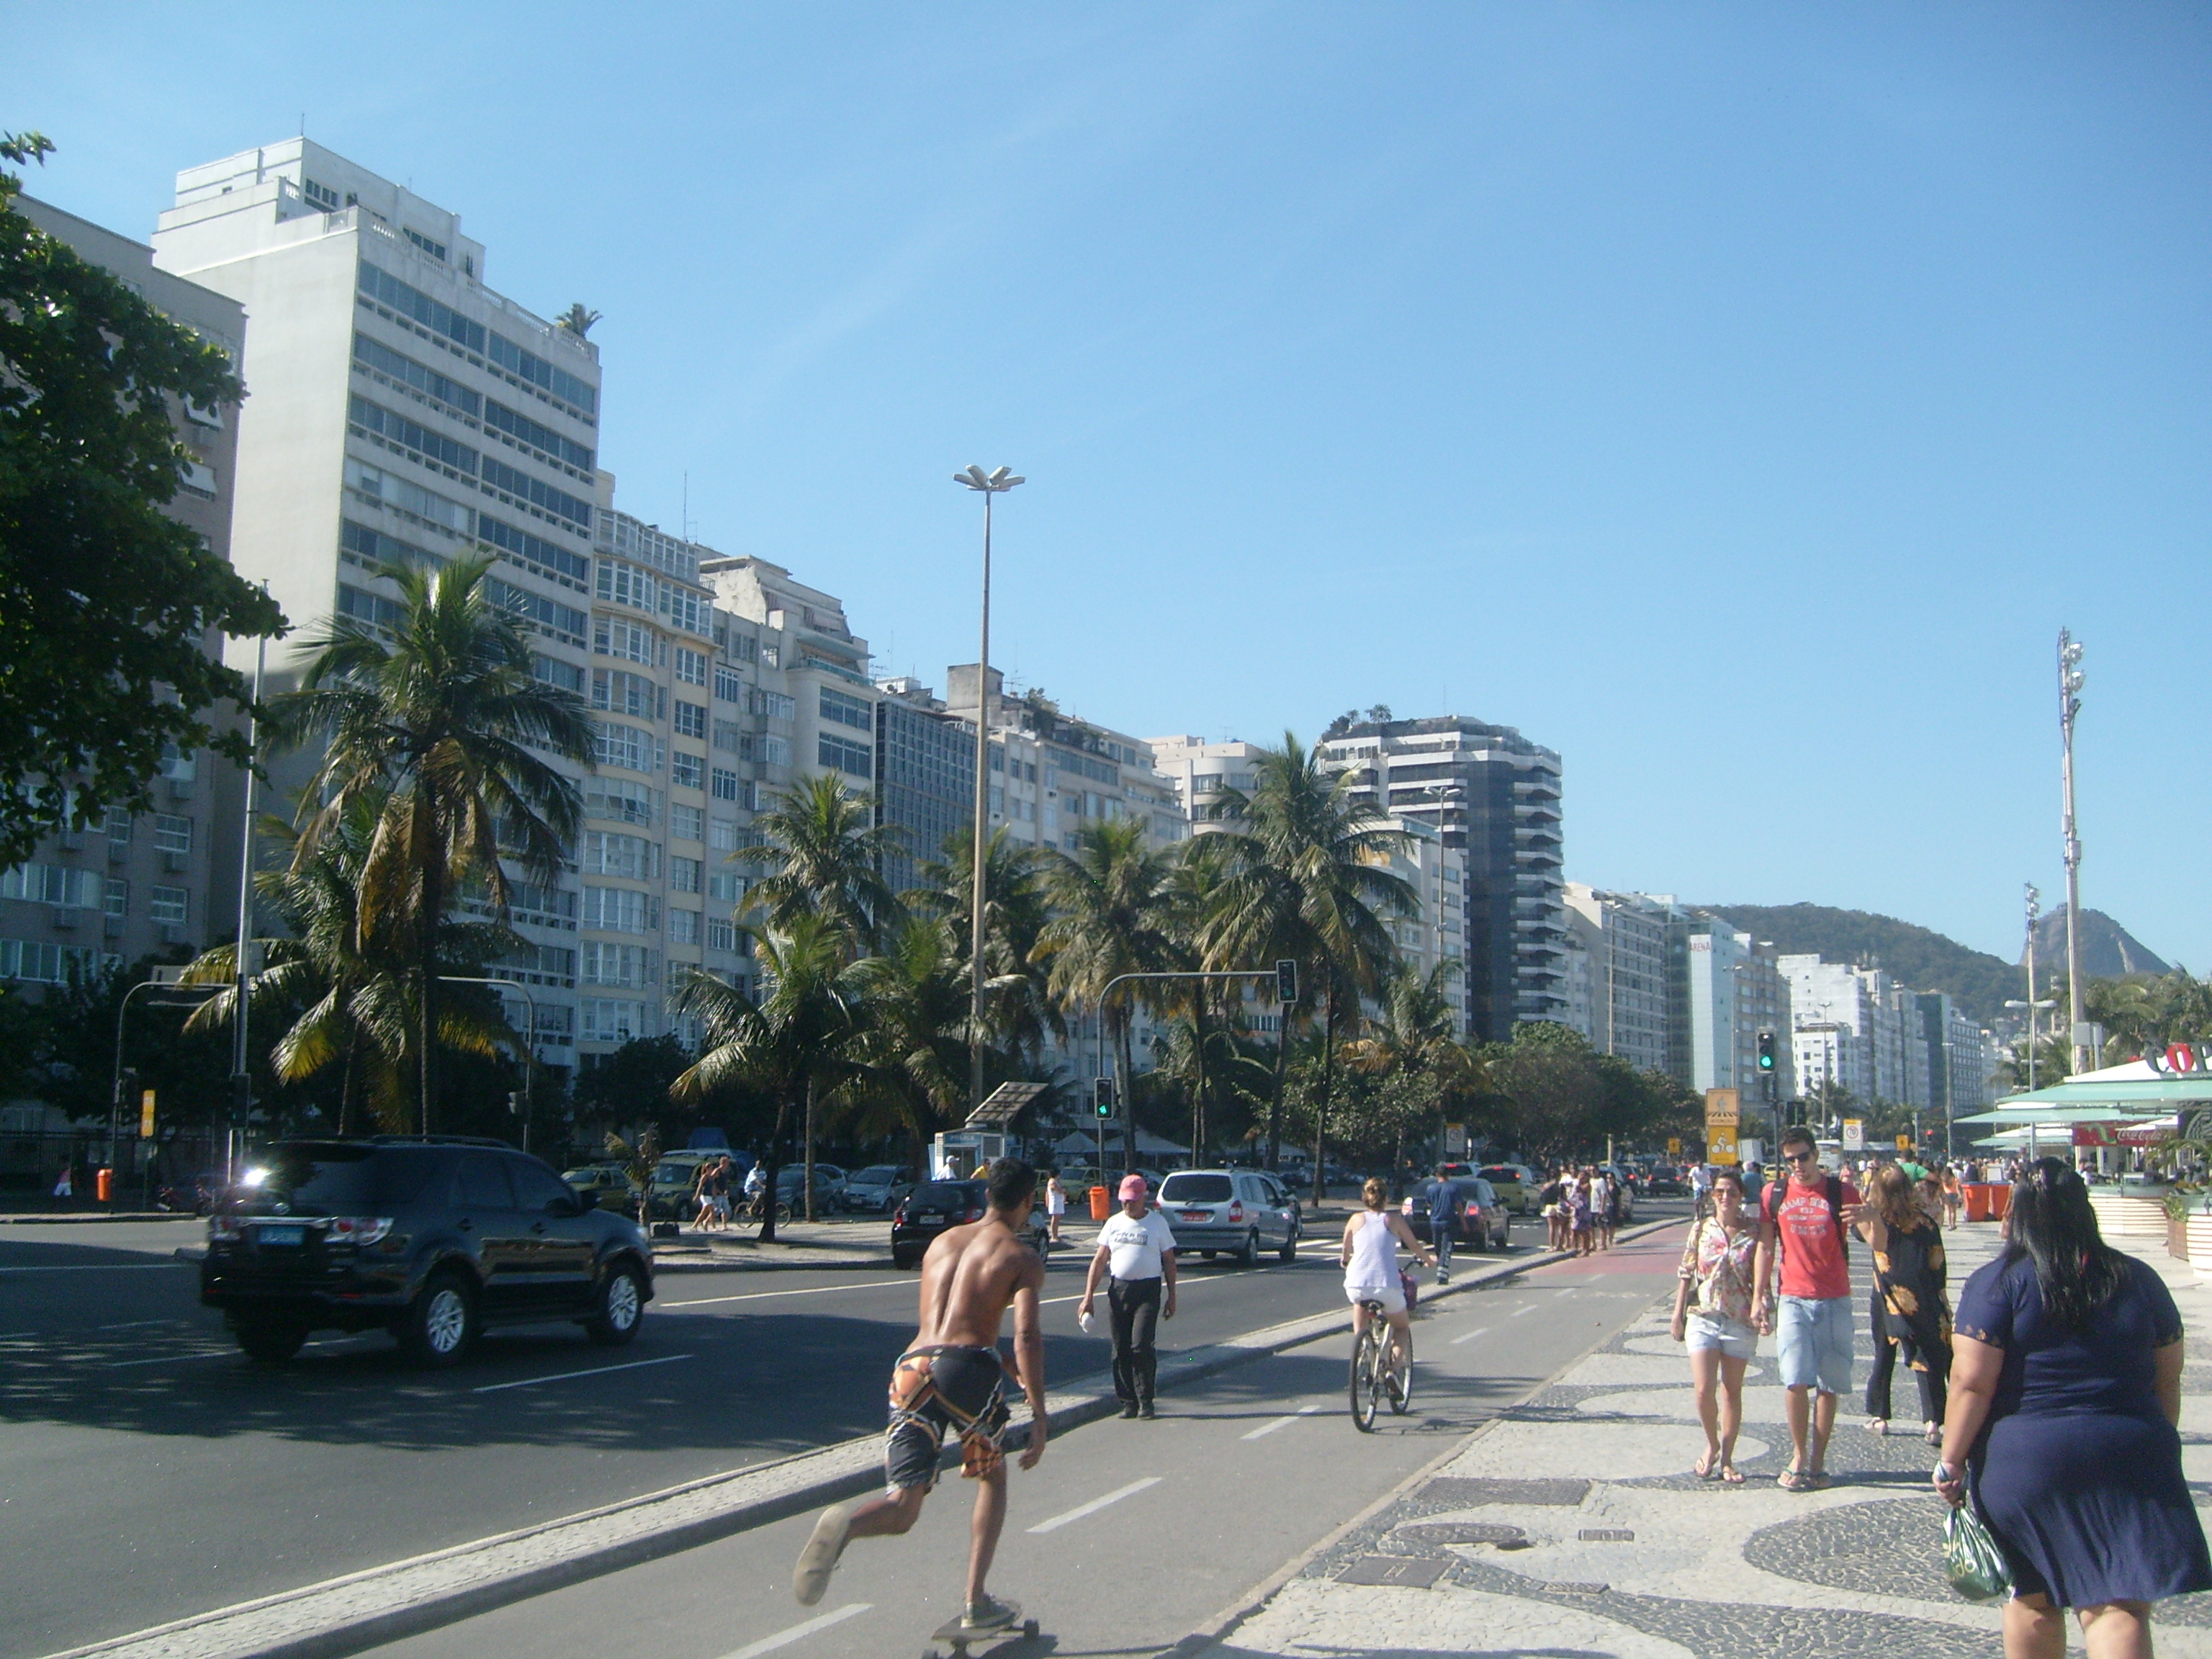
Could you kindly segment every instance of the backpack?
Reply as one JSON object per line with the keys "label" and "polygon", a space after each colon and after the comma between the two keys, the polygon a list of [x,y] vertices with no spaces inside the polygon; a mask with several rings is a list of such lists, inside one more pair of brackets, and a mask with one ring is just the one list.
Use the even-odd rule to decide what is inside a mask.
{"label": "backpack", "polygon": [[[1785,1231],[1778,1224],[1779,1206],[1787,1194],[1788,1181],[1786,1177],[1769,1183],[1761,1200],[1761,1219],[1774,1224],[1778,1260],[1785,1251]],[[1849,1256],[1848,1231],[1842,1216],[1842,1181],[1832,1172],[1825,1176],[1825,1194],[1837,1231],[1840,1252],[1847,1261]]]}

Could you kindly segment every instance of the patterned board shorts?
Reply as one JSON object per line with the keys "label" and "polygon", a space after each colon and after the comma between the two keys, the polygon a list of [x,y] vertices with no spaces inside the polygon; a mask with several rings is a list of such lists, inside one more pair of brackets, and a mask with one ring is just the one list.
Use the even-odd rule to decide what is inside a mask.
{"label": "patterned board shorts", "polygon": [[902,1356],[895,1366],[890,1390],[890,1419],[885,1444],[886,1486],[889,1492],[934,1486],[944,1437],[949,1430],[958,1434],[963,1448],[963,1478],[981,1479],[995,1473],[1005,1462],[1001,1442],[1012,1415],[1006,1400],[1007,1370],[998,1349],[941,1345],[917,1349]]}

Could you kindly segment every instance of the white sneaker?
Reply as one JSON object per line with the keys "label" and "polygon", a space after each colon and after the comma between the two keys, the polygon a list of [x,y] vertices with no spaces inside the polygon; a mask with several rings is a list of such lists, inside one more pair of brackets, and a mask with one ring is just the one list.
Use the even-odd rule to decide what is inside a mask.
{"label": "white sneaker", "polygon": [[839,1502],[824,1510],[805,1545],[802,1547],[794,1572],[793,1589],[799,1604],[811,1607],[820,1602],[848,1538],[852,1504]]}

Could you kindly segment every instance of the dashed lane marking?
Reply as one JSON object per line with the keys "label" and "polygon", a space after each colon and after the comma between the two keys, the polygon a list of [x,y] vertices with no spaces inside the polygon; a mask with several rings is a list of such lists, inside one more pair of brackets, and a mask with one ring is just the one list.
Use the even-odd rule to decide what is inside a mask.
{"label": "dashed lane marking", "polygon": [[1240,1440],[1255,1441],[1296,1422],[1304,1417],[1313,1414],[1320,1409],[1317,1406],[1310,1405],[1299,1408],[1297,1412],[1274,1419],[1241,1436]]}
{"label": "dashed lane marking", "polygon": [[1027,1530],[1033,1534],[1047,1534],[1099,1511],[1112,1504],[1160,1483],[1162,1477],[1146,1477],[1031,1527]]}
{"label": "dashed lane marking", "polygon": [[1449,1346],[1458,1346],[1487,1334],[1489,1328],[1481,1328],[1468,1332],[1460,1336],[1451,1339]]}
{"label": "dashed lane marking", "polygon": [[748,1644],[726,1656],[724,1659],[758,1659],[820,1631],[829,1628],[871,1609],[873,1604],[852,1603]]}
{"label": "dashed lane marking", "polygon": [[475,1387],[469,1392],[478,1394],[505,1390],[669,1364],[696,1357],[689,1352],[611,1365],[594,1367],[586,1370]]}

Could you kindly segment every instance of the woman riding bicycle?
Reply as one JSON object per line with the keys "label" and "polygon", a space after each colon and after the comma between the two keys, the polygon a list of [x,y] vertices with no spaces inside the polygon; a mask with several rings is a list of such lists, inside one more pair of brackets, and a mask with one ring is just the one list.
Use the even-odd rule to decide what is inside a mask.
{"label": "woman riding bicycle", "polygon": [[1401,1214],[1386,1209],[1387,1187],[1380,1178],[1368,1178],[1363,1188],[1364,1212],[1352,1218],[1345,1229],[1340,1252],[1346,1294],[1353,1306],[1354,1342],[1370,1322],[1369,1304],[1380,1304],[1392,1334],[1392,1371],[1395,1378],[1407,1376],[1412,1359],[1411,1322],[1397,1263],[1397,1248],[1400,1243],[1432,1266],[1437,1261],[1434,1252],[1420,1244]]}

